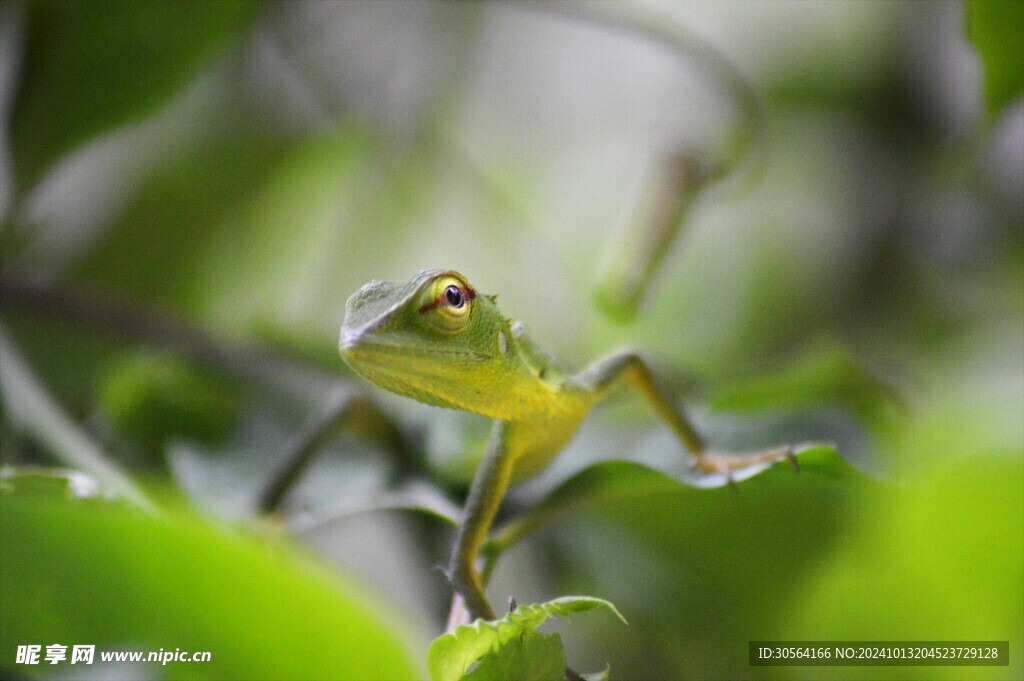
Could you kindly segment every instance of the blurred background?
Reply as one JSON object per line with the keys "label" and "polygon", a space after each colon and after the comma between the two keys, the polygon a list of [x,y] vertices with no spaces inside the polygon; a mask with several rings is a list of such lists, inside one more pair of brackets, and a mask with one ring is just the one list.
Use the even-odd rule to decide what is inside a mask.
{"label": "blurred background", "polygon": [[[403,511],[367,512],[401,481],[414,479],[434,505],[458,508],[487,424],[360,386],[336,354],[345,298],[372,278],[401,281],[423,268],[456,268],[572,370],[626,343],[640,349],[718,447],[741,449],[785,442],[830,442],[855,471],[835,479],[769,472],[738,491],[684,489],[597,502],[562,518],[508,552],[493,575],[491,598],[529,603],[575,592],[611,599],[631,624],[589,614],[560,626],[570,663],[587,671],[611,664],[612,678],[1021,678],[1024,629],[1024,105],[1017,90],[997,91],[992,71],[1020,72],[999,44],[984,65],[966,33],[965,5],[958,2],[673,2],[631,5],[421,2],[6,2],[0,5],[0,234],[4,511],[1,668],[34,677],[49,670],[12,665],[14,646],[55,641],[170,649],[189,636],[222,660],[235,650],[241,667],[94,667],[95,678],[264,676],[331,678],[355,656],[396,658],[421,677],[427,643],[442,631],[450,590],[440,570],[454,534],[442,520]],[[645,238],[633,222],[662,158],[681,149],[728,161],[731,172],[698,194],[632,319],[609,318],[594,301],[595,287],[616,256]],[[1010,640],[1010,668],[763,668],[747,666],[748,640]],[[509,509],[522,509],[589,464],[622,457],[674,474],[684,467],[677,443],[635,396],[625,394],[595,412],[569,449],[538,479],[512,492]],[[81,470],[105,490],[157,499],[186,535],[165,541],[158,525],[84,509],[18,478]],[[257,500],[307,431],[327,414],[339,387],[373,401],[343,429],[331,430],[269,521],[258,521]],[[760,98],[759,136],[744,156],[731,158],[731,140],[753,126],[731,80],[708,65],[731,62]],[[238,609],[245,593],[260,603],[262,569],[305,594]],[[327,662],[296,654],[305,639],[339,647]],[[681,27],[683,51],[634,24]],[[303,580],[351,595],[353,601],[329,606]],[[221,533],[240,539],[253,554],[224,560]],[[170,585],[185,594],[167,611]]]}

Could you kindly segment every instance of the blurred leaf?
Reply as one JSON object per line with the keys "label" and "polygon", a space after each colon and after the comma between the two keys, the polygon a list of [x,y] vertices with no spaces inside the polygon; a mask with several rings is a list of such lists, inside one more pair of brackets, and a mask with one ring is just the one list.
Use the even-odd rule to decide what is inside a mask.
{"label": "blurred leaf", "polygon": [[983,95],[989,112],[997,113],[1017,98],[1024,90],[1024,16],[1024,3],[1004,0],[969,0],[967,4],[967,35],[981,58],[984,75]]}
{"label": "blurred leaf", "polygon": [[[300,320],[306,306],[315,304],[336,283],[337,253],[333,244],[344,235],[338,224],[340,195],[358,182],[365,144],[358,130],[345,128],[297,141],[269,137],[220,139],[180,155],[153,174],[110,230],[78,267],[75,277],[196,317],[223,333],[247,333],[257,326],[265,337],[269,326]],[[341,366],[332,341],[333,367]]]}
{"label": "blurred leaf", "polygon": [[[156,650],[162,648],[212,652],[212,661],[201,665],[164,666],[158,671],[168,678],[355,679],[420,677],[397,617],[360,587],[336,576],[328,577],[321,568],[279,546],[215,528],[185,513],[171,512],[159,518],[139,513],[121,505],[95,499],[67,499],[65,494],[45,495],[22,489],[19,477],[6,477],[0,490],[0,622],[0,647],[8,651],[28,643],[96,644],[97,652],[116,649]],[[4,655],[0,663],[9,674],[25,672],[12,666],[13,656]]]}
{"label": "blurred leaf", "polygon": [[12,118],[12,145],[21,187],[30,187],[55,160],[93,136],[148,114],[180,90],[247,25],[258,4],[244,0],[192,3],[162,1],[137,3],[133,0],[109,0],[85,2],[61,2],[37,0],[30,3],[26,54],[20,94],[15,103]]}
{"label": "blurred leaf", "polygon": [[[750,674],[742,642],[773,630],[773,620],[801,595],[801,578],[833,547],[842,542],[852,520],[855,498],[877,484],[854,470],[829,448],[815,448],[800,455],[800,473],[795,475],[787,463],[779,463],[736,486],[699,489],[637,465],[614,462],[587,471],[575,482],[573,514],[550,527],[547,536],[554,538],[552,561],[572,564],[555,588],[600,593],[633,613],[628,638],[608,626],[591,651],[579,659],[610,660],[636,678],[741,678]],[[617,473],[628,471],[631,481],[621,494],[614,494]],[[492,581],[498,582],[503,565],[499,564]],[[506,560],[514,561],[514,548]]]}
{"label": "blurred leaf", "polygon": [[400,510],[418,513],[451,526],[458,526],[463,514],[462,509],[452,503],[442,491],[430,483],[415,481],[395,490],[370,492],[364,495],[350,494],[313,516],[304,514],[289,521],[289,528],[294,532],[304,532],[360,514],[393,510]]}
{"label": "blurred leaf", "polygon": [[54,499],[62,497],[72,499],[97,497],[100,492],[100,484],[96,479],[82,472],[66,469],[4,466],[0,468],[0,494],[8,494],[16,491],[21,499]]}
{"label": "blurred leaf", "polygon": [[224,383],[201,371],[183,358],[168,353],[143,352],[121,357],[106,373],[99,388],[97,405],[114,427],[129,435],[148,452],[160,451],[168,439],[175,436],[210,444],[221,442],[232,433],[238,422],[239,409],[234,394]]}
{"label": "blurred leaf", "polygon": [[1005,318],[993,323],[969,329],[959,336],[948,340],[942,352],[924,358],[914,370],[919,386],[913,407],[903,427],[889,436],[885,445],[893,462],[910,475],[947,463],[959,464],[976,456],[1019,456],[1024,450],[1024,389],[1024,355],[1019,348],[1024,319],[1017,313],[1009,312]]}
{"label": "blurred leaf", "polygon": [[55,399],[72,413],[80,415],[92,409],[98,382],[103,370],[117,355],[124,345],[117,339],[112,339],[93,333],[83,325],[68,324],[65,320],[23,315],[14,309],[5,309],[4,320],[28,362]]}
{"label": "blurred leaf", "polygon": [[430,647],[427,664],[433,681],[456,681],[462,678],[471,665],[485,655],[498,651],[509,641],[530,633],[552,615],[568,618],[571,613],[585,611],[600,607],[607,608],[625,623],[625,619],[610,602],[598,598],[579,596],[567,596],[543,603],[523,605],[499,620],[489,621],[479,619],[471,624],[461,625],[452,632],[446,633],[434,640]]}
{"label": "blurred leaf", "polygon": [[[640,464],[626,461],[607,461],[590,466],[557,487],[522,516],[511,521],[496,532],[493,541],[497,549],[504,550],[554,518],[615,502],[664,494],[699,495],[704,493],[695,488],[724,487],[729,483],[723,475],[693,475],[678,479]],[[840,480],[861,477],[829,446],[812,446],[797,452],[801,476],[805,479],[821,477]],[[784,460],[774,463],[760,464],[735,472],[734,482],[743,482],[770,470],[775,475],[793,477],[790,462]]]}
{"label": "blurred leaf", "polygon": [[532,681],[562,681],[565,676],[565,658],[560,636],[556,634],[547,635],[534,632],[529,632],[517,638],[510,639],[494,653],[485,655],[474,670],[464,677],[468,681],[521,681],[526,678]]}
{"label": "blurred leaf", "polygon": [[[1013,457],[961,459],[955,466],[943,465],[898,489],[878,489],[861,499],[856,532],[841,549],[827,556],[803,585],[803,595],[788,610],[786,628],[778,633],[781,641],[812,633],[819,638],[850,640],[869,638],[876,640],[1010,640],[1011,667],[993,668],[929,668],[928,679],[1019,678],[1024,664],[1021,606],[1024,600],[1024,470],[1018,451]],[[879,675],[869,667],[801,668],[792,678],[874,679]],[[921,678],[919,668],[887,668],[888,678]]]}
{"label": "blurred leaf", "polygon": [[710,401],[711,407],[716,410],[745,412],[756,411],[802,410],[830,406],[838,406],[849,410],[866,425],[880,425],[886,422],[901,404],[898,395],[866,366],[844,349],[831,344],[823,344],[813,347],[785,366],[774,368],[764,375],[716,387]]}
{"label": "blurred leaf", "polygon": [[120,495],[142,508],[152,509],[153,505],[148,496],[91,438],[88,434],[72,421],[39,381],[7,333],[4,324],[0,325],[0,397],[4,426],[9,425],[31,438],[53,457],[94,477],[104,485],[107,492]]}
{"label": "blurred leaf", "polygon": [[[85,259],[77,265],[76,277],[118,293],[124,293],[141,302],[154,302],[181,312],[189,312],[190,295],[197,284],[203,286],[207,282],[196,282],[196,263],[226,215],[252,200],[273,175],[287,154],[289,145],[273,139],[257,143],[225,141],[210,144],[158,169]],[[240,246],[246,234],[232,234]]]}

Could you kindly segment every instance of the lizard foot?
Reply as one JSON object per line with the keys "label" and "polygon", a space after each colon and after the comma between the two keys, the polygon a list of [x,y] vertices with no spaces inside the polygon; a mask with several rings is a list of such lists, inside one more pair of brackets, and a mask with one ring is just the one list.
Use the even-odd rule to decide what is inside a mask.
{"label": "lizard foot", "polygon": [[765,463],[771,463],[788,458],[795,472],[799,472],[799,466],[793,448],[789,445],[762,451],[745,454],[728,454],[713,452],[704,452],[697,456],[691,466],[694,471],[705,474],[720,474],[725,476],[730,487],[734,487],[733,472],[753,465]]}

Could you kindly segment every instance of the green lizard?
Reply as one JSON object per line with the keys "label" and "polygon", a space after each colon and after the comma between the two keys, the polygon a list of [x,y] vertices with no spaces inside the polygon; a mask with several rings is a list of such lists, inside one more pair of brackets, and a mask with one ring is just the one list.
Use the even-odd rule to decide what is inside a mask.
{"label": "green lizard", "polygon": [[657,385],[647,364],[634,351],[621,350],[575,374],[567,373],[527,338],[521,325],[502,316],[493,296],[480,295],[455,271],[426,270],[402,284],[372,281],[348,298],[339,344],[341,354],[357,373],[386,390],[432,405],[479,413],[494,420],[489,444],[473,481],[449,566],[449,577],[473,618],[496,619],[475,563],[508,485],[541,471],[571,439],[590,409],[620,383],[628,382],[638,389],[652,409],[669,425],[692,456],[695,469],[726,474],[745,465],[787,457],[794,461],[791,448],[785,447],[744,456],[725,456],[708,452],[700,435],[670,397]]}

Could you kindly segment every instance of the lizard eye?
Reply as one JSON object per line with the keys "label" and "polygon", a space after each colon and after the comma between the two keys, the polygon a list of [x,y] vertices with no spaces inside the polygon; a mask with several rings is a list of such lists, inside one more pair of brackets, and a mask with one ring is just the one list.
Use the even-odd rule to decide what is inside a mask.
{"label": "lizard eye", "polygon": [[461,289],[457,286],[453,285],[449,285],[444,292],[444,297],[449,306],[458,309],[462,308],[465,304],[465,297]]}
{"label": "lizard eye", "polygon": [[426,290],[419,312],[424,315],[443,330],[448,331],[455,331],[463,328],[468,321],[472,307],[472,302],[476,296],[475,291],[463,281],[450,275],[438,278],[433,285]]}

